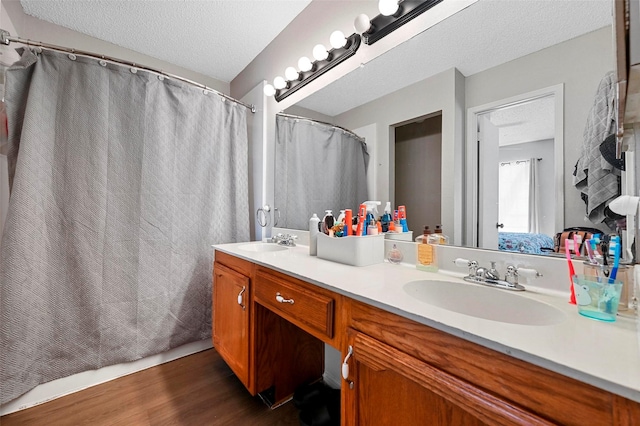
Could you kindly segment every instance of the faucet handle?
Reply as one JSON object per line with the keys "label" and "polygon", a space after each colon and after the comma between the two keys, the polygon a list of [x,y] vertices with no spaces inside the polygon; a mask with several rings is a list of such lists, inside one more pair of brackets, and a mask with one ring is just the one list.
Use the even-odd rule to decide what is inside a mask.
{"label": "faucet handle", "polygon": [[469,275],[471,276],[475,276],[479,265],[477,261],[473,260],[470,261],[466,259],[462,258],[457,258],[453,261],[456,266],[463,267],[468,267],[469,269]]}

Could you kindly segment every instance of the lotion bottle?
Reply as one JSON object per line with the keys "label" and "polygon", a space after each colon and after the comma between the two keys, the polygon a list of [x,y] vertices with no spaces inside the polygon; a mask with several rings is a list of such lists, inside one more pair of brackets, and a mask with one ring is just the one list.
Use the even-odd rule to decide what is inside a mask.
{"label": "lotion bottle", "polygon": [[309,223],[309,236],[310,240],[309,245],[309,254],[312,256],[317,256],[317,240],[319,232],[319,226],[320,220],[316,214],[314,213],[312,217],[310,218]]}

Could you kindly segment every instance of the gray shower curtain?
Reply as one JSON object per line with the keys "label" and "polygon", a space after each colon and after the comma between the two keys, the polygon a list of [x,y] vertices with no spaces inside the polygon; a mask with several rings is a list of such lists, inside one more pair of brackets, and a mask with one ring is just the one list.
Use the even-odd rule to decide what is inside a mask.
{"label": "gray shower curtain", "polygon": [[299,119],[277,114],[276,119],[275,177],[274,203],[281,213],[278,222],[279,227],[295,229],[308,229],[310,216],[315,212],[321,219],[326,209],[331,209],[336,219],[341,209],[351,208],[355,217],[360,203],[368,199],[366,178],[369,156],[364,139],[357,136],[338,127],[307,119]]}
{"label": "gray shower curtain", "polygon": [[36,55],[28,51],[7,73],[6,99],[9,125],[9,166],[12,190],[0,258],[0,403],[8,402],[41,383],[80,372],[156,354],[188,342],[209,338],[211,327],[212,244],[249,240],[248,177],[248,145],[245,107],[189,85],[146,72],[87,58],[48,51]]}

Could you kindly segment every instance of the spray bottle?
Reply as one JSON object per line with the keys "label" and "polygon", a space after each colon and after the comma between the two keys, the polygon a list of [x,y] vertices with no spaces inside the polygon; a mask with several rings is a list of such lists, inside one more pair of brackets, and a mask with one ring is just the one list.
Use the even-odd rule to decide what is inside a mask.
{"label": "spray bottle", "polygon": [[363,235],[365,235],[365,229],[366,231],[366,235],[370,235],[372,234],[369,229],[369,227],[373,227],[377,229],[375,224],[377,215],[378,215],[377,206],[382,203],[379,201],[366,201],[362,204],[366,205],[366,209],[367,213],[366,216],[365,225],[363,229]]}
{"label": "spray bottle", "polygon": [[383,234],[384,232],[389,232],[389,223],[392,222],[391,209],[390,202],[387,202],[385,206],[384,213],[381,219],[381,225]]}

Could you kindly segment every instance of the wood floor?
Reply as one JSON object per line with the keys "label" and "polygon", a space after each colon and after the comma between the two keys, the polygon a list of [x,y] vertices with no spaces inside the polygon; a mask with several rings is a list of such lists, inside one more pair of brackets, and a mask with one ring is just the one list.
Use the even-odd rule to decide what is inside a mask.
{"label": "wood floor", "polygon": [[251,425],[299,425],[298,411],[290,402],[272,411],[257,397],[252,397],[230,370],[214,349],[205,351],[136,373],[24,410],[0,417],[0,426],[25,425],[65,425],[124,425],[128,426],[149,425]]}

